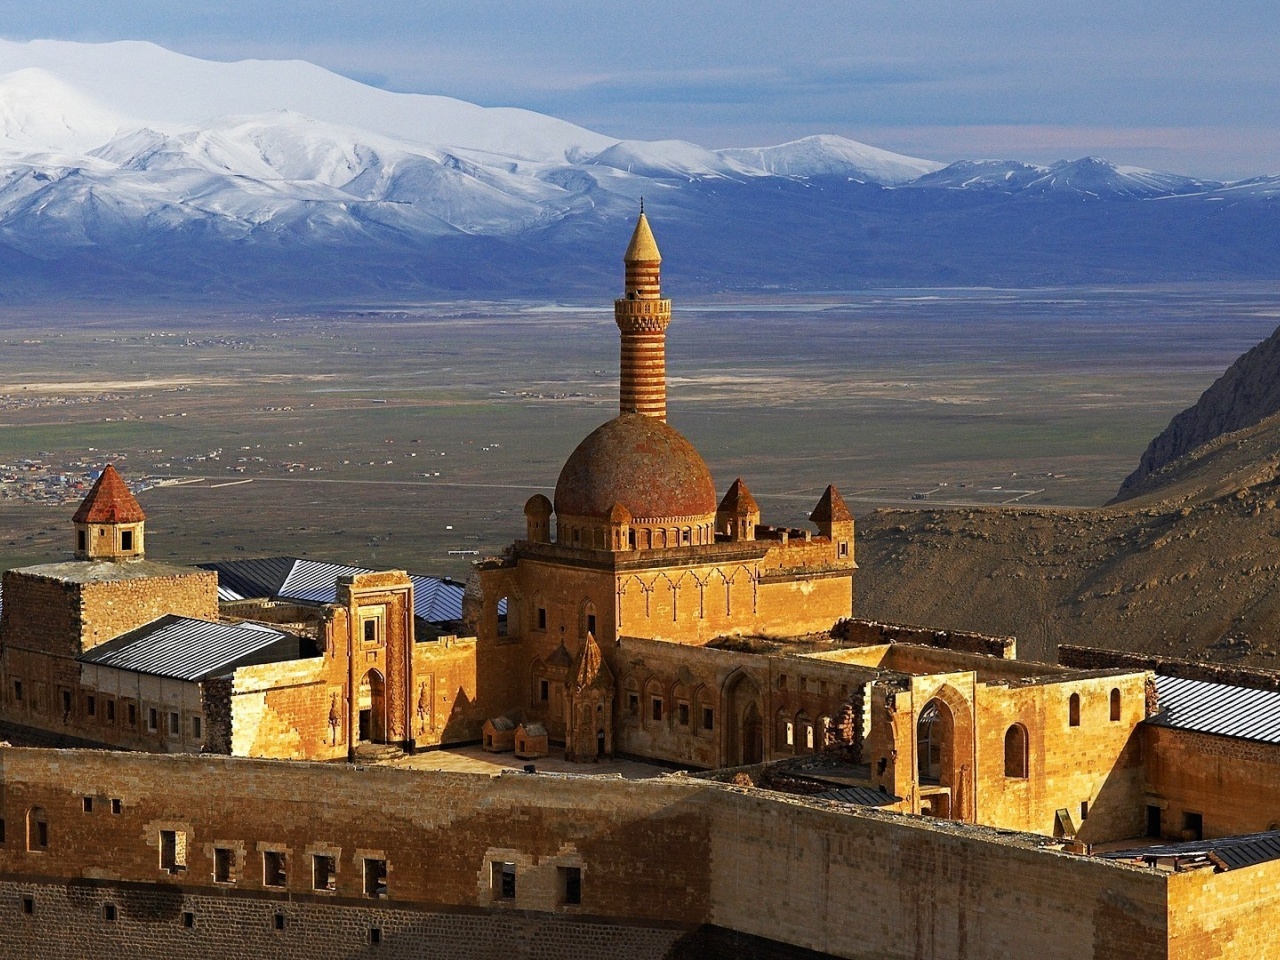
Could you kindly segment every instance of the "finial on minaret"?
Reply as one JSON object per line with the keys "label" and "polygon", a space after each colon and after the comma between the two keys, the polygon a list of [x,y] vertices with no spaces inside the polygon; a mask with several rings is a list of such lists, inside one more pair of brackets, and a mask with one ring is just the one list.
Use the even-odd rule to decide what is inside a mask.
{"label": "finial on minaret", "polygon": [[645,414],[666,421],[665,370],[665,331],[671,319],[671,301],[662,297],[660,272],[661,256],[643,208],[643,199],[640,213],[629,244],[624,255],[624,296],[615,301],[615,320],[621,333],[620,412]]}

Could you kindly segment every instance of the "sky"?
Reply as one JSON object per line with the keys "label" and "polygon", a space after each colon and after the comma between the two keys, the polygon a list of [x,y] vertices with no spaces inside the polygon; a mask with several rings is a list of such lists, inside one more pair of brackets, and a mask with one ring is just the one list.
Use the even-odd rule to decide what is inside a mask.
{"label": "sky", "polygon": [[488,106],[518,106],[553,115],[623,139],[685,139],[710,148],[769,145],[816,133],[834,133],[894,151],[941,161],[996,157],[1043,163],[1091,155],[1166,171],[1225,179],[1280,173],[1280,4],[1267,0],[1211,4],[1203,0],[1024,0],[949,0],[771,0],[647,0],[642,4],[565,0],[0,0],[0,36],[6,39],[145,40],[206,59],[305,59],[366,83],[397,91],[444,94]]}

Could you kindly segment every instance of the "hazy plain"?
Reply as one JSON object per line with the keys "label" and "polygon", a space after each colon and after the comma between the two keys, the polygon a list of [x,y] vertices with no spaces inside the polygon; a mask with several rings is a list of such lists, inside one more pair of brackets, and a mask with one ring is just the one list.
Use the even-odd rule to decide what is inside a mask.
{"label": "hazy plain", "polygon": [[[130,478],[151,475],[191,481],[146,490],[150,556],[181,561],[285,554],[434,573],[464,574],[469,553],[494,554],[523,532],[522,504],[535,491],[551,494],[560,465],[583,436],[616,412],[617,335],[607,300],[598,306],[458,303],[299,312],[217,313],[160,308],[134,311],[78,305],[0,312],[0,464],[114,461]],[[767,522],[801,525],[827,482],[835,482],[857,513],[890,504],[1095,506],[1110,498],[1153,436],[1245,350],[1272,332],[1280,318],[1273,289],[1190,286],[1055,290],[897,290],[814,296],[785,294],[677,303],[668,343],[670,421],[698,445],[722,490],[742,475],[762,504]],[[61,558],[69,546],[70,505],[39,504],[0,498],[0,568]]]}

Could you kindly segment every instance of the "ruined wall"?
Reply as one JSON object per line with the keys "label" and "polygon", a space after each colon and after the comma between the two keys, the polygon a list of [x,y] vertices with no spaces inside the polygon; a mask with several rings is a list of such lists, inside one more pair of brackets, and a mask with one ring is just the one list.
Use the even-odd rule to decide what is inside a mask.
{"label": "ruined wall", "polygon": [[[303,763],[291,764],[226,758],[8,749],[0,751],[6,841],[0,848],[0,876],[41,879],[89,877],[176,887],[185,892],[261,894],[272,900],[295,895],[460,909],[531,910],[580,916],[605,916],[691,928],[706,920],[709,859],[706,819],[697,800],[705,785],[549,778],[519,774],[497,777]],[[582,869],[581,904],[563,904],[558,867]],[[47,846],[29,849],[25,823],[32,808],[39,808],[47,825]],[[493,884],[492,863],[515,863],[517,887],[509,900]],[[385,892],[371,897],[365,891],[366,860],[385,864]],[[318,889],[313,856],[332,856],[336,872],[333,890]],[[173,831],[186,841],[179,865],[166,864],[161,831]],[[279,886],[271,886],[264,853],[283,854],[286,872]],[[217,848],[230,851],[226,881],[216,880]]]}
{"label": "ruined wall", "polygon": [[1280,828],[1280,744],[1261,743],[1171,728],[1152,723],[1143,725],[1142,732],[1147,792],[1144,803],[1160,807],[1162,835],[1173,840],[1179,838],[1185,814],[1201,814],[1204,837],[1218,837]]}
{"label": "ruined wall", "polygon": [[[1143,788],[1142,751],[1139,726],[1145,718],[1145,672],[1117,677],[1071,678],[1057,682],[1008,687],[979,685],[977,689],[978,822],[1054,836],[1056,810],[1068,810],[1081,842],[1092,843],[1139,836],[1143,827]],[[1026,778],[1006,775],[1005,737],[1011,725],[1020,724],[1028,733],[1029,769]],[[1079,724],[1072,727],[1069,699],[1074,694],[1080,697]],[[1110,693],[1118,689],[1119,718],[1112,720]]]}
{"label": "ruined wall", "polygon": [[[707,768],[743,762],[740,756],[733,756],[732,741],[741,734],[743,704],[733,691],[748,683],[760,716],[763,759],[779,759],[823,751],[823,729],[839,716],[843,703],[874,675],[869,671],[806,657],[754,654],[679,645],[626,637],[615,647],[602,650],[618,682],[616,737],[619,752]],[[653,699],[661,700],[661,719],[655,719]],[[705,709],[711,709],[711,728],[705,727]]]}
{"label": "ruined wall", "polygon": [[1160,675],[1266,690],[1280,690],[1280,671],[1202,662],[1142,653],[1133,653],[1099,648],[1060,644],[1057,657],[1062,665],[1082,669],[1112,669],[1149,670]]}
{"label": "ruined wall", "polygon": [[[835,956],[861,960],[945,960],[1034,956],[1042,960],[1252,958],[1276,955],[1278,864],[1225,873],[1173,874],[1060,852],[983,828],[844,808],[835,804],[675,778],[641,782],[509,774],[495,777],[333,765],[8,748],[0,751],[5,840],[0,850],[0,953],[34,957],[79,957],[108,945],[116,957],[285,957],[563,955],[641,960],[663,956]],[[47,846],[28,851],[27,815],[35,807],[47,825]],[[286,872],[277,888],[267,884],[264,853],[283,854]],[[515,865],[515,887],[509,899],[494,882],[493,863]],[[566,903],[562,871],[581,870],[581,904]],[[333,857],[334,889],[319,888],[313,857]],[[366,892],[366,861],[385,865],[385,890]],[[226,880],[215,879],[219,848],[230,852]],[[182,846],[164,846],[163,830],[183,837]]]}
{"label": "ruined wall", "polygon": [[1168,878],[1169,960],[1202,960],[1206,958],[1254,958],[1258,960],[1280,956],[1280,948],[1275,927],[1280,900],[1280,861],[1273,861],[1242,869],[1218,873],[1210,869],[1198,869],[1172,875]]}
{"label": "ruined wall", "polygon": [[993,636],[960,631],[938,630],[852,618],[840,621],[832,631],[833,638],[843,642],[856,645],[877,645],[895,642],[942,648],[962,652],[983,654],[1009,660],[1016,659],[1016,640],[1012,637]]}
{"label": "ruined wall", "polygon": [[346,657],[326,656],[242,667],[234,671],[229,699],[230,723],[230,752],[237,756],[284,759],[325,759],[344,758],[349,754],[345,722],[332,727],[328,722],[333,704],[338,704],[338,717],[345,718]]}
{"label": "ruined wall", "polygon": [[1166,877],[1148,870],[1029,848],[977,828],[955,828],[889,815],[846,816],[808,804],[773,800],[755,791],[744,795],[718,794],[713,797],[711,916],[714,924],[860,960],[986,960],[998,957],[1034,957],[1038,960],[1080,960],[1123,957],[1127,960],[1163,960],[1166,956]]}
{"label": "ruined wall", "polygon": [[480,741],[484,720],[507,711],[527,699],[527,684],[520,682],[520,672],[524,664],[524,657],[518,645],[512,642],[480,641],[474,638],[443,637],[437,641],[413,645],[414,671],[418,687],[412,709],[417,747]]}

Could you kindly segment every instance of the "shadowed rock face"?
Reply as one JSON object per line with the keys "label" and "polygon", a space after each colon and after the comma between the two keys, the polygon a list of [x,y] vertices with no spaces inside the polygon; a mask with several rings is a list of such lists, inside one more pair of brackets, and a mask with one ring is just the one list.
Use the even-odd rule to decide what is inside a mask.
{"label": "shadowed rock face", "polygon": [[1199,399],[1196,404],[1175,416],[1166,429],[1150,442],[1135,471],[1125,479],[1113,503],[1130,499],[1154,488],[1160,481],[1152,477],[1169,464],[1219,436],[1251,426],[1280,411],[1280,327],[1270,337],[1240,357]]}

